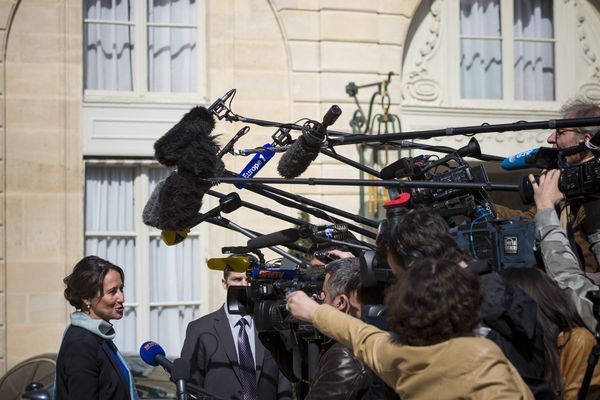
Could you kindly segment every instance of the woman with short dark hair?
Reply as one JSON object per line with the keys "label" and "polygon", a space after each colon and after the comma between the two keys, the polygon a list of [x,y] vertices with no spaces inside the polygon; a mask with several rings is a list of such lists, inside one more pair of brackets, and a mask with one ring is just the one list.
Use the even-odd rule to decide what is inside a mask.
{"label": "woman with short dark hair", "polygon": [[104,399],[132,400],[137,398],[134,381],[125,361],[112,341],[116,334],[110,320],[122,318],[124,311],[124,297],[123,290],[124,274],[121,268],[96,256],[86,256],[76,264],[71,274],[64,279],[65,287],[64,296],[77,310],[70,315],[70,324],[65,331],[57,359],[56,370],[55,399],[59,400]]}
{"label": "woman with short dark hair", "polygon": [[488,339],[474,336],[473,330],[478,325],[480,296],[478,278],[452,261],[438,261],[429,258],[414,261],[388,293],[386,301],[386,310],[392,326],[407,344],[400,344],[388,333],[342,313],[329,305],[318,305],[303,292],[299,291],[289,294],[286,301],[289,309],[296,318],[311,322],[323,334],[353,349],[354,354],[399,394],[402,399],[446,399],[469,398],[494,399],[533,399],[533,395],[516,370],[495,343]]}

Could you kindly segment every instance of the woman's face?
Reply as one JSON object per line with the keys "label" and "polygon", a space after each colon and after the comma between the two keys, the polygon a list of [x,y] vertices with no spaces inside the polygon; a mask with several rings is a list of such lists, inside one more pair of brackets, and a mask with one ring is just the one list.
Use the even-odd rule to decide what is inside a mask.
{"label": "woman's face", "polygon": [[123,283],[120,275],[117,271],[110,269],[103,280],[102,291],[98,296],[91,300],[90,318],[95,319],[102,319],[106,321],[113,319],[121,319],[123,316],[124,308],[123,304],[124,302]]}

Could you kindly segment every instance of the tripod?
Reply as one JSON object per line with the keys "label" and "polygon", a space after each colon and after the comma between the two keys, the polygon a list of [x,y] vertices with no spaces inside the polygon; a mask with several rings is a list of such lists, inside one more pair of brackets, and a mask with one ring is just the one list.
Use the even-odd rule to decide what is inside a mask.
{"label": "tripod", "polygon": [[[592,349],[588,358],[587,367],[578,395],[578,400],[584,400],[588,393],[591,380],[597,363],[600,357],[600,323],[597,323],[594,335],[596,339],[596,343]],[[586,296],[593,304],[593,313],[596,321],[600,321],[600,289],[595,291],[589,291]]]}

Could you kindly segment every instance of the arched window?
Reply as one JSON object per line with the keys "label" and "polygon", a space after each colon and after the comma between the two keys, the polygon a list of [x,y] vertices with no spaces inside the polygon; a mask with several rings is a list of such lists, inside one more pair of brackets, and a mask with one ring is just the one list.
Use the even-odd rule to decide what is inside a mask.
{"label": "arched window", "polygon": [[[581,96],[600,101],[600,14],[598,7],[593,1],[551,0],[423,0],[413,19],[407,36],[403,60],[402,85],[402,125],[404,131],[480,124],[484,122],[503,123],[521,120],[541,120],[558,117],[558,111],[564,102],[574,96]],[[481,138],[480,142],[503,142],[502,152],[509,153],[545,139],[546,133],[535,135],[530,140],[526,134],[505,134]]]}

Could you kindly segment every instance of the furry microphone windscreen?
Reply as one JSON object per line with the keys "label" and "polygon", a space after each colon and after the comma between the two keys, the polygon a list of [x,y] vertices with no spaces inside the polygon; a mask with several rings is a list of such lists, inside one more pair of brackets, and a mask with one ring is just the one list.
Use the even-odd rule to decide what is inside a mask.
{"label": "furry microphone windscreen", "polygon": [[217,156],[220,147],[214,141],[215,137],[210,135],[216,124],[213,115],[202,107],[194,107],[172,128],[154,143],[155,159],[165,166],[177,166],[179,170],[185,170],[202,178],[215,177],[217,172],[224,169],[223,161]]}
{"label": "furry microphone windscreen", "polygon": [[212,114],[202,107],[194,107],[178,123],[154,143],[155,157],[161,164],[168,166],[176,166],[177,170],[162,182],[159,183],[145,206],[143,215],[144,223],[159,229],[176,231],[191,227],[193,219],[198,213],[202,204],[202,198],[211,185],[205,179],[221,176],[224,170],[224,165],[222,161],[217,155],[219,148],[211,134],[215,124]]}
{"label": "furry microphone windscreen", "polygon": [[278,173],[283,177],[289,179],[295,178],[302,174],[317,157],[319,155],[320,145],[314,146],[307,142],[304,136],[300,136],[284,153],[280,159],[277,168]]}

